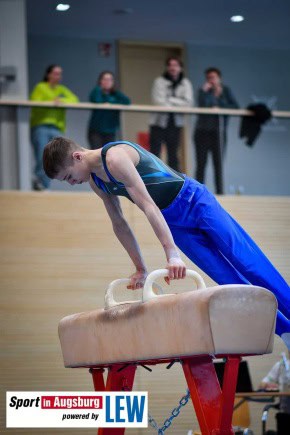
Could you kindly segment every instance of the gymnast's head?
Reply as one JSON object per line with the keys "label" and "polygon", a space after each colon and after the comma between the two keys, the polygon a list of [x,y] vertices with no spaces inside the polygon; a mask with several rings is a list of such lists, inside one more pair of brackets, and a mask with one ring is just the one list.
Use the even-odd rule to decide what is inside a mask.
{"label": "gymnast's head", "polygon": [[61,181],[67,181],[70,185],[79,184],[89,181],[90,175],[90,171],[87,156],[88,150],[75,143],[73,140],[62,137],[56,137],[48,143],[45,147],[43,155],[43,167],[46,174],[49,178]]}

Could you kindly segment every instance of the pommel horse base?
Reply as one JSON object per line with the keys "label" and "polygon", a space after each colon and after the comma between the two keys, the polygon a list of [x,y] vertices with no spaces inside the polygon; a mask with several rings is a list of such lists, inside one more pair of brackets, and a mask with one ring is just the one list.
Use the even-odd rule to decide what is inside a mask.
{"label": "pommel horse base", "polygon": [[[75,368],[86,367],[91,369],[95,391],[132,391],[137,365],[154,365],[179,361],[182,366],[201,431],[203,435],[228,435],[234,433],[231,424],[239,364],[242,356],[257,355],[271,353],[273,348],[277,303],[273,294],[264,288],[247,285],[226,285],[206,288],[203,280],[196,272],[188,270],[187,275],[195,281],[197,289],[181,294],[156,295],[152,288],[155,279],[167,275],[167,269],[154,271],[148,276],[143,289],[143,301],[117,303],[114,299],[113,291],[118,284],[127,283],[129,280],[116,280],[111,283],[106,293],[104,309],[70,315],[61,320],[59,326],[59,334],[65,367]],[[223,384],[221,388],[216,375],[213,358],[226,358],[226,363]],[[97,435],[124,435],[125,428],[100,428]],[[103,374],[107,367],[108,371],[107,381],[105,385]]]}

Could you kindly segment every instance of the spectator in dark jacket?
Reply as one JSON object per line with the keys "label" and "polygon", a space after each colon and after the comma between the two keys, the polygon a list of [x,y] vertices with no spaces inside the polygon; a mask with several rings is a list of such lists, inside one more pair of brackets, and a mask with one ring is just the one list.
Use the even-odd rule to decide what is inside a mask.
{"label": "spectator in dark jacket", "polygon": [[[228,116],[214,115],[199,115],[196,125],[194,137],[196,152],[196,158],[197,164],[195,177],[199,182],[204,183],[205,170],[207,162],[208,154],[212,152],[214,166],[216,193],[223,194],[223,172],[222,167],[227,137],[226,133],[228,120]],[[198,90],[198,107],[239,108],[238,104],[229,87],[223,85],[221,78],[221,71],[216,68],[208,68],[205,73],[206,80],[203,86]]]}
{"label": "spectator in dark jacket", "polygon": [[[104,110],[98,109],[92,111],[88,129],[88,140],[92,149],[96,149],[100,148],[105,144],[116,140],[116,133],[120,125],[120,114],[118,110]],[[131,103],[130,99],[120,91],[116,90],[115,85],[115,81],[113,73],[109,71],[103,71],[99,76],[97,86],[90,92],[89,101],[93,103],[123,104],[127,105]]]}

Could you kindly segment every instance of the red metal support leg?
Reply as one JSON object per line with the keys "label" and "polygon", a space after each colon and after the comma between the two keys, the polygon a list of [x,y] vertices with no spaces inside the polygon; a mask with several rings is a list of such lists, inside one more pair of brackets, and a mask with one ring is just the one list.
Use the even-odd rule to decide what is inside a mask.
{"label": "red metal support leg", "polygon": [[103,374],[105,370],[101,368],[91,368],[89,371],[92,375],[94,387],[95,392],[96,391],[105,391],[105,385],[104,381]]}
{"label": "red metal support leg", "polygon": [[241,360],[241,356],[228,356],[226,362],[223,380],[222,395],[220,415],[219,430],[218,434],[223,435],[228,435],[228,429],[231,425],[234,405],[235,394],[238,375],[239,365]]}
{"label": "red metal support leg", "polygon": [[[123,365],[116,364],[109,369],[107,380],[105,388],[105,391],[131,391],[133,387],[134,379],[135,376],[136,366],[131,365],[122,369]],[[98,435],[123,435],[125,432],[125,428],[99,428]],[[123,369],[120,371],[118,370]]]}
{"label": "red metal support leg", "polygon": [[[212,360],[212,357],[208,356],[196,357],[183,360],[183,368],[193,404],[200,427],[201,431],[203,435],[217,435],[218,431],[220,415],[220,407],[222,395],[221,389],[219,383]],[[233,433],[230,426],[227,435],[228,435]]]}
{"label": "red metal support leg", "polygon": [[131,391],[133,387],[134,380],[136,369],[136,365],[130,365],[124,368],[123,369],[124,365],[118,364],[113,365],[115,366],[110,367],[108,374],[106,385],[106,391]]}

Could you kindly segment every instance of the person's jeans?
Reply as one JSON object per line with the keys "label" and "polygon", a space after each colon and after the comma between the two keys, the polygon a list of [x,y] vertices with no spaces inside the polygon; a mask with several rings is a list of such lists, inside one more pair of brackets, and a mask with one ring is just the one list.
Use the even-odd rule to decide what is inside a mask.
{"label": "person's jeans", "polygon": [[31,129],[31,140],[33,147],[35,159],[35,167],[34,172],[36,180],[42,183],[42,185],[47,189],[50,185],[50,179],[46,175],[43,169],[43,165],[42,160],[43,156],[43,152],[46,144],[55,137],[62,135],[61,131],[52,125],[39,125]]}

